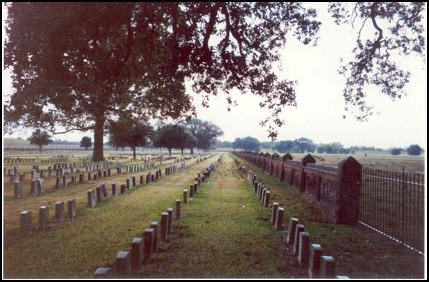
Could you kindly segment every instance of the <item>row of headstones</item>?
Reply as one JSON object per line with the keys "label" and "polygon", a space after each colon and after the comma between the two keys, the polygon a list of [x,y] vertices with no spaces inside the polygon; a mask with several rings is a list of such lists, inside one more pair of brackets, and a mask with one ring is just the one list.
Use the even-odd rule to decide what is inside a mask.
{"label": "row of headstones", "polygon": [[5,157],[4,160],[5,163],[24,163],[39,162],[43,163],[56,162],[63,162],[68,161],[69,158],[73,156],[66,156],[60,155],[58,156],[53,156],[47,159],[32,158],[14,157]]}
{"label": "row of headstones", "polygon": [[209,177],[213,167],[212,163],[203,173],[203,175],[200,174],[202,173],[198,173],[194,179],[194,183],[189,185],[189,200],[188,197],[188,189],[184,187],[183,194],[184,204],[188,204],[190,199],[191,199],[195,196],[194,195],[198,193],[198,190],[203,183],[205,183],[206,179]]}
{"label": "row of headstones", "polygon": [[[19,173],[19,169],[20,168],[16,167],[13,169],[9,169],[8,172],[8,176],[10,176],[10,182],[14,184],[17,180],[18,175],[19,175],[19,181],[24,183],[26,175],[25,173]],[[36,180],[37,174],[38,173],[40,173],[40,178],[44,178],[47,176],[48,178],[52,177],[53,171],[51,167],[49,165],[48,170],[48,175],[46,175],[46,170],[42,169],[43,170],[40,170],[33,168],[31,172],[31,180]],[[61,176],[65,175],[65,168],[57,168],[56,171],[56,176]],[[70,174],[80,173],[79,172],[81,171],[74,169],[76,168],[71,168]]]}
{"label": "row of headstones", "polygon": [[[287,244],[293,245],[292,254],[297,256],[298,263],[300,267],[308,267],[308,272],[309,278],[339,278],[344,279],[349,277],[335,275],[335,259],[331,256],[322,256],[322,249],[320,244],[310,244],[310,235],[307,231],[306,233],[304,225],[299,224],[299,220],[295,218],[291,218],[286,239]],[[250,170],[247,174],[247,181],[254,187],[254,191],[258,196],[260,203],[263,203],[265,208],[269,206],[270,192],[262,184],[258,182],[255,174]],[[270,223],[273,225],[276,230],[282,230],[284,215],[284,208],[280,207],[278,203],[273,203]],[[247,170],[245,166],[240,165],[240,171],[246,173]]]}
{"label": "row of headstones", "polygon": [[51,158],[47,159],[31,158],[27,158],[5,159],[5,163],[31,163],[35,162],[44,163],[50,163],[63,162],[68,161],[69,157],[66,157],[62,158]]}
{"label": "row of headstones", "polygon": [[[250,170],[247,174],[247,179],[250,184],[254,187],[254,191],[257,196],[260,203],[261,204],[265,207],[269,207],[271,196],[270,188],[266,187],[260,182],[256,181],[256,175]],[[245,166],[241,165],[240,164],[240,169],[245,175],[247,170]]]}
{"label": "row of headstones", "polygon": [[[100,186],[96,187],[96,191],[90,189],[88,192],[88,207],[95,207],[96,202],[103,202],[104,198],[108,197],[108,191],[104,182]],[[21,233],[29,235],[31,234],[32,226],[32,211],[23,211],[21,214]],[[49,207],[43,205],[39,210],[39,230],[46,229],[48,226]],[[55,206],[55,215],[57,223],[64,221],[64,202],[57,202]],[[43,181],[43,179],[38,179],[34,187],[32,184],[32,194],[36,195],[45,192]],[[70,218],[76,217],[76,203],[75,199],[68,199],[68,213]],[[128,178],[125,185],[121,186],[121,193],[125,193],[125,187],[130,190],[132,188],[136,186],[136,177],[133,175],[132,180]],[[161,168],[154,175],[148,174],[146,178],[146,183],[149,184],[150,182],[158,180],[161,175]],[[118,191],[116,183],[112,183],[112,195],[116,196],[118,195]],[[15,185],[15,197],[19,197],[16,194],[21,193],[22,198],[22,186],[17,188],[21,190],[19,193]],[[140,184],[143,184],[144,175],[140,176]]]}
{"label": "row of headstones", "polygon": [[[30,190],[30,194],[36,196],[42,193],[45,193],[44,179],[42,178],[38,178],[40,179],[32,180],[31,183]],[[23,182],[21,181],[15,181],[14,186],[14,197],[18,199],[23,197],[23,190],[22,185],[23,187]]]}
{"label": "row of headstones", "polygon": [[37,161],[39,159],[33,158],[18,158],[10,157],[6,157],[5,159],[4,157],[4,162],[7,163],[29,163]]}
{"label": "row of headstones", "polygon": [[[36,196],[41,193],[45,193],[44,180],[43,181],[44,174],[44,170],[41,170],[40,177],[42,178],[36,179],[36,171],[37,170],[33,169],[32,174],[30,194]],[[14,192],[15,198],[23,198],[23,191],[22,187],[25,180],[25,174],[20,175],[19,181],[16,180],[15,173],[19,173],[19,167],[14,167],[14,173],[11,174],[11,181],[14,185]],[[55,188],[67,187],[68,183],[68,175],[64,174],[64,168],[58,168],[57,170],[56,183]],[[106,170],[98,170],[97,173],[91,172],[88,173],[88,181],[109,177],[111,176],[111,169],[109,168]],[[75,173],[79,173],[79,182],[80,184],[84,183],[84,173],[80,173],[78,169]],[[74,174],[70,176],[71,178],[71,183],[75,185],[78,184],[77,179],[77,175]],[[120,168],[117,168],[117,173],[121,174],[122,172]],[[49,178],[51,175],[51,170],[49,170]]]}
{"label": "row of headstones", "polygon": [[[96,190],[90,188],[87,193],[88,207],[93,208],[96,206],[96,203],[100,203],[104,201],[104,198],[108,197],[108,190],[103,182],[99,187],[96,187]],[[150,171],[146,176],[141,174],[140,179],[140,185],[149,184],[158,180],[161,176],[161,169],[159,169],[152,175]],[[137,176],[127,177],[125,184],[121,184],[120,189],[121,194],[125,193],[126,191],[138,186],[137,181]],[[112,195],[115,196],[119,195],[118,186],[116,183],[112,183]]]}
{"label": "row of headstones", "polygon": [[[45,193],[44,180],[43,178],[36,179],[35,169],[32,173],[32,179],[30,183],[30,195],[37,196],[42,193]],[[25,178],[25,174],[21,174],[19,181],[15,180],[14,185],[14,194],[15,198],[23,198],[23,183]],[[101,171],[100,169],[96,174],[88,173],[88,181],[95,180],[111,176],[111,169]],[[56,176],[56,181],[55,188],[58,189],[62,187],[67,187],[69,182],[68,175],[65,174],[61,176]],[[71,177],[71,183],[75,185],[78,184],[77,174],[73,174]],[[79,173],[79,182],[80,184],[84,183],[84,173]]]}
{"label": "row of headstones", "polygon": [[[92,208],[96,206],[96,201],[100,203],[104,201],[104,198],[108,197],[108,191],[104,182],[100,186],[96,187],[96,191],[90,189],[87,194],[88,198],[88,206]],[[20,219],[20,225],[21,233],[27,235],[31,235],[32,231],[32,211],[22,211]],[[49,207],[43,205],[39,210],[39,230],[48,228],[49,224],[48,218],[49,214]],[[55,217],[57,223],[64,221],[64,203],[59,201],[55,206]],[[36,195],[45,192],[43,179],[37,179],[37,182],[32,182],[31,193]],[[132,178],[127,178],[126,183],[127,184],[121,185],[121,193],[124,193],[126,189],[130,190],[137,185],[136,180],[136,176],[132,176]],[[77,216],[75,199],[68,199],[68,214],[71,219]],[[155,174],[148,173],[146,177],[146,184],[150,184],[151,182],[156,181],[161,177],[161,169],[158,169]],[[19,197],[16,195],[21,193],[20,197],[22,197],[22,186],[20,181],[15,186],[15,197]],[[112,183],[112,195],[117,196],[118,194],[117,183]],[[176,209],[179,213],[178,217],[180,217],[180,200],[176,200]],[[210,166],[204,174],[207,178],[210,175],[211,167]],[[144,184],[144,175],[140,175],[140,184]],[[197,186],[200,182],[200,174],[198,174],[198,178],[195,178]],[[64,175],[63,178],[65,182],[65,186],[67,186],[67,175]],[[204,182],[204,176],[201,181]],[[187,205],[187,197],[185,202]]]}
{"label": "row of headstones", "polygon": [[[162,212],[161,217],[161,224],[157,221],[152,221],[150,227],[145,229],[143,238],[138,237],[133,239],[131,243],[131,251],[119,251],[118,253],[113,267],[100,267],[96,269],[94,276],[96,278],[129,277],[133,275],[139,275],[142,269],[143,265],[148,263],[155,253],[157,253],[160,240],[164,241],[169,239],[171,232],[173,220],[173,216],[174,208],[168,208],[166,212]],[[181,199],[176,199],[176,218],[180,220],[180,213]]]}
{"label": "row of headstones", "polygon": [[[48,177],[51,177],[53,171],[56,171],[56,175],[64,175],[65,173],[65,169],[70,169],[70,174],[73,174],[80,171],[78,170],[77,170],[75,165],[71,164],[70,165],[58,166],[58,168],[55,164],[54,167],[49,166],[47,170],[48,172]],[[21,178],[22,176],[23,174],[25,179],[25,173],[20,175],[19,171],[19,167],[15,167],[8,170],[5,166],[4,171],[4,175],[6,176],[10,176],[11,178],[11,183],[12,181],[13,176],[15,179],[19,174]],[[33,179],[37,173],[40,173],[40,177],[42,178],[46,176],[46,169],[40,169],[39,165],[33,165],[31,174]],[[109,168],[109,165],[98,166],[97,164],[96,170]],[[87,166],[87,170],[93,171],[95,169],[89,169]]]}
{"label": "row of headstones", "polygon": [[[176,165],[170,165],[170,166],[165,168],[165,175],[168,175],[176,173],[178,170],[178,166]],[[179,170],[181,170],[182,171],[186,169],[186,163],[184,162],[180,164]]]}
{"label": "row of headstones", "polygon": [[[20,215],[20,232],[23,236],[27,236],[31,235],[33,230],[32,221],[32,211],[22,211]],[[49,206],[41,206],[39,209],[39,222],[38,229],[41,230],[47,229],[49,226]],[[60,223],[65,220],[64,211],[64,202],[60,201],[55,203],[55,222]],[[67,203],[68,207],[68,217],[72,219],[73,218],[77,217],[76,200],[73,198],[69,199]]]}
{"label": "row of headstones", "polygon": [[140,171],[144,169],[151,169],[155,167],[155,163],[151,163],[147,162],[142,165],[140,164],[135,165],[127,166],[127,171],[128,173]]}
{"label": "row of headstones", "polygon": [[107,158],[108,160],[123,159],[128,159],[128,156],[123,156],[120,155],[116,156],[110,156]]}
{"label": "row of headstones", "polygon": [[[108,191],[104,182],[100,186],[96,187],[96,192],[92,188],[88,192],[88,206],[92,208],[96,206],[96,202],[103,202],[104,198],[108,197]],[[20,225],[22,234],[30,235],[32,228],[32,211],[23,211],[21,214],[21,221]],[[48,226],[49,207],[43,205],[39,210],[39,230],[46,229]],[[55,206],[55,215],[57,223],[64,221],[64,202],[57,202]],[[76,203],[75,199],[68,199],[68,213],[70,218],[73,218],[77,216],[76,209]],[[132,180],[128,178],[125,185],[121,186],[121,193],[125,193],[125,188],[130,189],[136,186],[136,177],[133,175]],[[32,193],[44,193],[45,191],[43,184],[43,179],[37,179],[38,182],[34,188],[32,185]],[[148,174],[146,180],[148,185],[151,181],[159,179],[161,172],[160,168],[154,175]],[[116,183],[112,183],[112,195],[116,196],[118,195],[118,191]],[[144,175],[140,176],[140,184],[143,184]],[[17,194],[17,190],[15,187],[15,194]],[[21,198],[22,196],[22,189],[21,191]]]}
{"label": "row of headstones", "polygon": [[[108,162],[107,164],[95,165],[86,166],[86,171],[92,173],[98,173],[98,177],[106,177],[107,174],[110,178],[110,168]],[[70,167],[65,166],[56,168],[54,165],[54,170],[56,170],[56,176],[62,176],[66,175],[65,169],[70,169],[70,175],[72,175],[81,172],[76,167],[71,165]],[[154,168],[155,164],[153,163],[148,163],[143,166],[139,164],[140,165],[127,166],[127,172],[129,173],[143,170],[143,167],[147,169]],[[37,173],[40,171],[40,178],[43,178],[47,175],[45,170],[39,170],[39,166],[33,166],[32,175],[32,180],[35,180]],[[19,174],[19,168],[15,167],[14,169],[9,169],[8,175],[9,173],[13,184],[17,177],[15,176]],[[53,170],[49,165],[48,170],[48,177],[51,178]],[[25,179],[25,173],[20,175],[20,181]],[[118,174],[123,172],[121,169],[118,169]]]}
{"label": "row of headstones", "polygon": [[[310,243],[310,233],[305,231],[305,227],[303,224],[299,224],[299,220],[296,218],[290,218],[286,241],[287,244],[293,245],[291,254],[297,257],[298,265],[303,268],[308,267],[308,278],[326,278],[349,279],[349,277],[340,275],[336,275],[335,264],[335,259],[331,256],[323,255],[323,251],[321,245],[316,243]],[[271,222],[277,230],[281,230],[281,221],[282,223],[284,209],[279,207],[278,208],[278,203],[273,203]]]}
{"label": "row of headstones", "polygon": [[[95,278],[129,277],[133,274],[138,275],[141,270],[143,265],[149,262],[153,254],[157,252],[159,242],[158,237],[162,240],[166,240],[169,238],[172,226],[173,208],[168,208],[167,211],[161,214],[161,231],[158,230],[159,222],[156,221],[152,222],[150,228],[145,229],[144,238],[134,238],[131,244],[131,251],[119,251],[118,253],[113,267],[98,267],[94,274]],[[190,187],[190,197],[192,198],[202,184],[209,177],[213,167],[212,163],[201,176],[199,172],[194,179],[194,183]],[[181,199],[176,199],[176,218],[180,220],[181,203]],[[186,188],[184,190],[184,204],[188,204],[188,192]]]}

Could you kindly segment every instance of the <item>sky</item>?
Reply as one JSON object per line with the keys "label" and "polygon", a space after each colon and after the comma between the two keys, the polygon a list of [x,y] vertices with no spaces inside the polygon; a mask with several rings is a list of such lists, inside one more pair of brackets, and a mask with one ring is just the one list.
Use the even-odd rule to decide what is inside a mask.
{"label": "sky", "polygon": [[[351,51],[354,46],[359,25],[337,26],[327,13],[325,4],[311,4],[318,8],[319,19],[322,23],[318,36],[319,40],[316,47],[303,45],[291,37],[282,51],[282,71],[276,72],[280,79],[296,80],[298,84],[296,88],[296,97],[297,107],[286,107],[280,116],[287,122],[278,131],[278,140],[290,140],[302,137],[310,138],[316,143],[340,142],[346,146],[372,146],[384,148],[405,147],[415,143],[425,147],[427,140],[427,62],[418,57],[400,58],[400,65],[412,73],[412,77],[406,89],[408,95],[395,102],[374,88],[369,88],[367,100],[369,105],[373,105],[378,113],[365,122],[356,121],[353,115],[344,111],[343,89],[345,84],[345,78],[338,74],[341,58],[351,58]],[[267,128],[259,127],[259,122],[268,115],[268,111],[259,107],[259,98],[251,94],[242,95],[238,92],[231,96],[237,100],[238,105],[227,112],[226,95],[220,95],[210,99],[209,109],[201,107],[202,98],[193,93],[194,103],[197,109],[198,118],[211,121],[223,129],[224,133],[220,140],[232,141],[238,137],[254,136],[261,141],[268,141]],[[54,136],[54,138],[71,141],[80,141],[83,136],[93,134],[76,132]],[[11,93],[10,78],[8,73],[3,71],[2,84],[3,102],[7,93]],[[3,137],[17,137],[28,138],[32,131],[27,132],[18,132],[11,136],[5,135]]]}

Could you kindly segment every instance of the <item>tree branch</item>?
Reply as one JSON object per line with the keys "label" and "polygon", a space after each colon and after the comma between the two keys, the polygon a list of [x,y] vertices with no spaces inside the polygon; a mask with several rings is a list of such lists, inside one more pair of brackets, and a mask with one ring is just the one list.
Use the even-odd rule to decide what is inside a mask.
{"label": "tree branch", "polygon": [[133,37],[131,23],[131,18],[130,18],[126,25],[127,29],[127,50],[125,56],[123,60],[123,63],[127,62],[131,53],[131,51],[133,43]]}
{"label": "tree branch", "polygon": [[208,42],[212,33],[213,33],[216,20],[217,12],[220,6],[220,3],[216,3],[211,11],[210,16],[209,22],[207,27],[206,32],[203,39],[203,51],[206,56],[210,53],[209,52]]}
{"label": "tree branch", "polygon": [[374,47],[380,47],[380,43],[382,38],[383,38],[383,31],[378,25],[376,21],[376,15],[377,17],[376,11],[377,5],[378,7],[378,2],[374,2],[371,6],[371,11],[370,16],[374,27],[378,30],[379,34],[377,39],[374,43]]}
{"label": "tree branch", "polygon": [[362,24],[362,25],[358,33],[358,38],[359,40],[361,36],[361,32],[363,28],[365,25],[366,21],[369,17],[370,16],[366,17]]}
{"label": "tree branch", "polygon": [[229,34],[231,30],[231,27],[229,13],[226,6],[226,3],[223,3],[222,6],[224,12],[226,23],[226,33],[225,42],[222,48],[222,58],[225,62],[225,55],[226,49],[229,43]]}

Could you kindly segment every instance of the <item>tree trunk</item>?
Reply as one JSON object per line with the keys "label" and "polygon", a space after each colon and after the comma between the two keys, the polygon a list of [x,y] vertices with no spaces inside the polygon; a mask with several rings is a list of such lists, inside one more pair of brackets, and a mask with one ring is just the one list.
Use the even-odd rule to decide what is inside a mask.
{"label": "tree trunk", "polygon": [[93,157],[93,161],[100,161],[104,160],[103,147],[104,130],[104,126],[105,120],[103,115],[100,116],[102,117],[97,117],[96,119],[94,131],[94,142]]}
{"label": "tree trunk", "polygon": [[194,148],[190,148],[190,154],[193,155],[194,154],[193,149]]}
{"label": "tree trunk", "polygon": [[135,162],[136,159],[136,147],[132,147],[133,153],[133,158]]}
{"label": "tree trunk", "polygon": [[181,153],[183,157],[183,155],[184,149],[181,149]]}
{"label": "tree trunk", "polygon": [[169,156],[171,156],[171,148],[167,148],[169,153]]}
{"label": "tree trunk", "polygon": [[39,145],[39,152],[41,155],[42,151],[42,145]]}

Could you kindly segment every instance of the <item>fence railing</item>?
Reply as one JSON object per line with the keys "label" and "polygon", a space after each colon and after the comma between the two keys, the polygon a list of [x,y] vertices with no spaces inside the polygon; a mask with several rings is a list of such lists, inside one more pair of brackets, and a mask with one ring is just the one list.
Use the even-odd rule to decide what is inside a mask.
{"label": "fence railing", "polygon": [[[361,165],[351,158],[340,163],[338,167],[330,167],[316,164],[315,159],[308,155],[300,162],[288,159],[270,156],[269,154],[257,154],[249,152],[238,152],[234,153],[271,176],[309,195],[320,203],[336,223],[350,222],[359,223],[390,238],[419,253],[424,254],[425,216],[425,188],[424,175],[385,171],[361,167]],[[348,215],[343,212],[347,211]]]}
{"label": "fence railing", "polygon": [[359,196],[361,173],[361,165],[354,159],[350,157],[340,163],[338,168],[323,166],[315,164],[316,160],[310,155],[305,156],[301,161],[295,161],[279,157],[274,155],[264,154],[257,154],[249,152],[235,152],[236,155],[244,159],[254,166],[282,182],[286,182],[290,186],[295,188],[301,193],[318,202],[323,208],[326,214],[332,222],[344,224],[358,224]]}
{"label": "fence railing", "polygon": [[367,168],[363,168],[360,202],[360,223],[386,236],[403,244],[411,249],[423,254],[424,250],[425,217],[424,210],[425,191],[424,190],[424,176],[422,175],[378,170]]}

